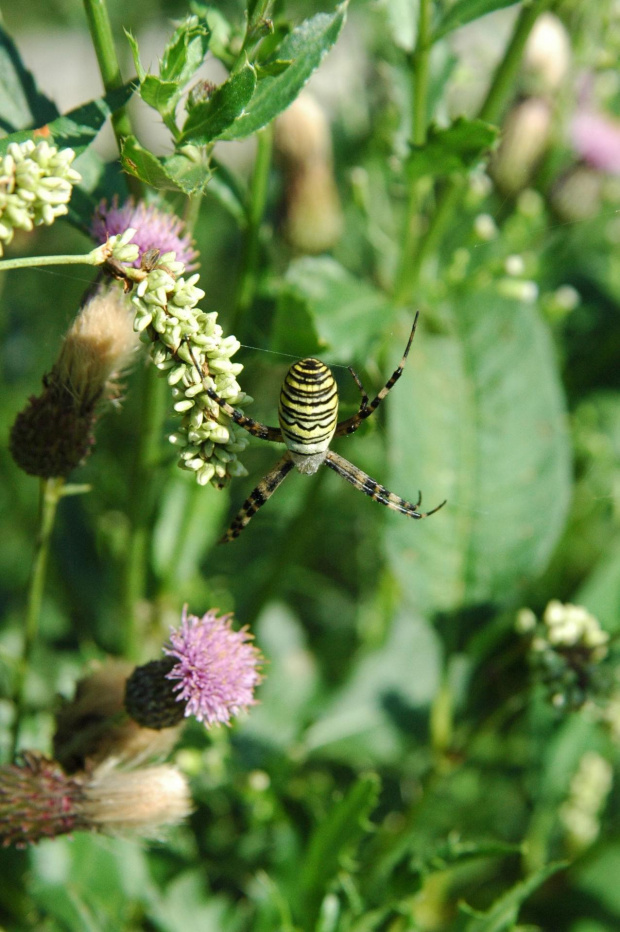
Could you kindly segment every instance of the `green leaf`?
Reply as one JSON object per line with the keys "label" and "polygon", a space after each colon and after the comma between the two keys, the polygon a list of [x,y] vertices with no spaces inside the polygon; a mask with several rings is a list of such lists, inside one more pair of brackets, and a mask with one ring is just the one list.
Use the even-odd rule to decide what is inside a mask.
{"label": "green leaf", "polygon": [[187,152],[180,151],[166,158],[159,158],[139,144],[134,136],[125,138],[121,156],[121,163],[125,171],[138,178],[146,184],[160,190],[172,190],[181,191],[188,196],[204,193],[210,177],[210,169],[206,156],[198,150],[188,147]]}
{"label": "green leaf", "polygon": [[189,146],[187,152],[181,151],[163,159],[162,164],[166,173],[172,184],[186,195],[191,196],[198,194],[204,194],[207,186],[210,182],[211,174],[207,156],[202,152],[198,150],[189,151]]}
{"label": "green leaf", "polygon": [[[491,287],[479,293],[463,295],[453,313],[452,332],[439,334],[418,332],[402,377],[386,402],[391,467],[388,486],[398,495],[415,501],[418,488],[424,491],[424,506],[430,509],[447,497],[447,506],[427,520],[416,522],[389,513],[388,552],[406,598],[419,610],[448,611],[487,602],[505,604],[516,597],[521,586],[544,569],[565,522],[571,490],[571,467],[564,401],[555,354],[547,328],[534,307],[502,297]],[[397,362],[407,337],[407,324],[393,344],[393,363]]]}
{"label": "green leaf", "polygon": [[[391,325],[395,314],[393,306],[384,294],[346,270],[336,261],[328,257],[305,257],[291,263],[285,275],[285,284],[278,298],[278,312],[275,322],[274,341],[280,351],[305,355],[320,350],[326,360],[345,365],[349,364],[360,365],[368,354],[371,347]],[[315,344],[311,349],[303,351],[297,340],[293,349],[293,325],[286,326],[286,314],[291,312],[302,331]],[[301,305],[305,305],[305,314],[301,310]]]}
{"label": "green leaf", "polygon": [[147,73],[141,63],[138,43],[136,39],[129,30],[125,29],[125,35],[129,43],[134,61],[134,65],[136,69],[136,73],[140,82],[141,82],[146,78]]}
{"label": "green leaf", "polygon": [[205,145],[221,136],[241,117],[253,95],[257,84],[256,70],[247,62],[241,70],[230,76],[213,94],[210,99],[196,104],[191,110],[185,122],[180,139],[181,142],[197,145]]}
{"label": "green leaf", "polygon": [[180,90],[177,82],[166,82],[155,76],[151,75],[146,75],[139,88],[140,96],[145,103],[163,115],[167,115],[173,112],[180,94]]}
{"label": "green leaf", "polygon": [[[526,900],[549,878],[567,866],[565,862],[554,862],[535,872],[512,888],[495,902],[486,913],[476,913],[473,919],[466,925],[466,932],[512,932],[517,921],[520,909]],[[464,906],[464,911],[471,915],[473,911]]]}
{"label": "green leaf", "polygon": [[135,137],[129,136],[124,141],[121,156],[121,163],[125,171],[149,185],[158,189],[173,189],[177,187],[164,167],[161,160],[148,150],[141,146]]}
{"label": "green leaf", "polygon": [[466,24],[487,14],[516,4],[517,0],[456,0],[454,4],[448,8],[433,31],[431,41],[435,42],[450,32],[461,27]]}
{"label": "green leaf", "polygon": [[54,103],[38,89],[31,73],[25,66],[13,41],[6,31],[0,25],[0,127],[7,132],[12,132],[30,125],[42,125],[58,117],[58,111]]}
{"label": "green leaf", "polygon": [[221,137],[227,139],[240,139],[252,135],[270,122],[291,104],[337,39],[345,20],[347,6],[346,2],[339,6],[333,14],[320,13],[305,21],[285,38],[277,52],[277,60],[291,60],[291,65],[280,74],[263,78],[259,83],[245,114],[232,125]]}
{"label": "green leaf", "polygon": [[303,294],[296,294],[293,290],[284,288],[279,293],[272,327],[271,348],[274,352],[302,358],[315,355],[324,355],[325,343],[320,340],[317,332],[315,316],[309,307],[309,303]]}
{"label": "green leaf", "polygon": [[466,172],[478,162],[491,147],[499,136],[499,129],[479,119],[470,120],[460,117],[447,129],[431,128],[426,145],[413,148],[407,160],[407,170],[411,180],[428,175],[437,177]]}
{"label": "green leaf", "polygon": [[24,130],[13,133],[0,140],[0,156],[5,153],[10,142],[21,142],[32,138],[35,142],[45,139],[60,147],[71,147],[78,154],[85,150],[95,137],[109,116],[128,101],[136,86],[132,83],[128,83],[121,88],[111,92],[103,97],[83,105],[55,119],[46,125],[33,130]]}
{"label": "green leaf", "polygon": [[381,782],[376,774],[368,774],[359,778],[340,801],[336,803],[314,829],[305,859],[301,866],[300,879],[300,896],[305,923],[304,927],[313,928],[322,900],[344,863],[360,840],[369,830],[368,818],[376,806]]}
{"label": "green leaf", "polygon": [[160,64],[160,78],[164,81],[176,82],[179,86],[183,87],[202,64],[209,48],[210,33],[205,20],[195,15],[190,15],[176,29],[164,50]]}

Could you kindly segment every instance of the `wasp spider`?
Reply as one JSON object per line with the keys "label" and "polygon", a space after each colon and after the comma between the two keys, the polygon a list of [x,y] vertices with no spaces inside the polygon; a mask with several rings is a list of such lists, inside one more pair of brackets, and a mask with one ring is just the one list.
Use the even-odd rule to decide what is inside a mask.
{"label": "wasp spider", "polygon": [[220,542],[225,543],[237,537],[255,514],[266,502],[295,466],[302,474],[314,474],[324,463],[356,488],[385,506],[415,519],[427,518],[444,506],[445,501],[428,512],[420,512],[421,492],[415,505],[396,495],[329,448],[332,438],[353,433],[377,408],[401,376],[414,336],[418,318],[416,314],[410,336],[401,362],[388,381],[371,403],[358,376],[350,366],[349,370],[361,393],[361,401],[357,413],[338,423],[338,390],[330,369],[316,358],[307,358],[293,364],[286,375],[281,389],[278,413],[280,428],[270,427],[254,420],[231,406],[206,384],[201,372],[205,392],[236,423],[260,439],[286,444],[287,450],[273,468],[261,481],[244,503]]}

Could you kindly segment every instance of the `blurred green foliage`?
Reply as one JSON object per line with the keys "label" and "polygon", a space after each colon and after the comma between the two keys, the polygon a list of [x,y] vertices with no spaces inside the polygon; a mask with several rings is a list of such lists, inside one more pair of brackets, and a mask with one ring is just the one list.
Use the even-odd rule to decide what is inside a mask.
{"label": "blurred green foliage", "polygon": [[[153,844],[83,834],[0,853],[0,924],[8,930],[265,930],[476,932],[542,928],[551,932],[613,932],[620,926],[620,803],[614,779],[620,754],[620,670],[614,642],[620,629],[620,406],[617,178],[581,163],[569,140],[570,120],[588,94],[589,109],[620,113],[620,22],[615,4],[553,4],[570,56],[559,82],[533,95],[549,103],[545,142],[529,166],[525,148],[515,158],[523,174],[510,191],[493,184],[504,150],[498,136],[517,101],[532,96],[533,67],[510,42],[524,21],[551,5],[538,1],[488,19],[479,16],[508,4],[485,0],[408,4],[389,0],[353,6],[344,29],[345,7],[277,2],[269,11],[274,32],[263,29],[264,4],[218,4],[220,59],[234,70],[191,118],[182,111],[196,45],[169,46],[168,73],[146,60],[138,92],[171,132],[165,157],[132,136],[122,159],[136,183],[153,185],[180,214],[191,193],[204,303],[243,344],[241,386],[254,397],[251,416],[274,424],[280,383],[292,357],[317,355],[335,368],[343,418],[355,412],[360,395],[345,367],[353,366],[373,398],[400,360],[416,308],[422,314],[405,373],[376,415],[336,448],[387,487],[412,501],[421,487],[427,508],[448,499],[441,512],[420,523],[378,507],[324,469],[311,478],[294,473],[233,545],[215,545],[231,516],[278,456],[274,448],[253,440],[243,459],[250,475],[223,491],[199,487],[175,466],[172,416],[163,415],[150,470],[136,483],[136,453],[145,423],[145,384],[163,411],[170,409],[166,383],[154,380],[144,358],[125,379],[122,405],[100,419],[94,453],[71,480],[91,485],[91,492],[62,500],[54,532],[39,634],[28,678],[22,745],[49,753],[57,695],[69,696],[90,661],[122,653],[130,624],[143,662],[155,657],[186,602],[196,615],[216,606],[250,627],[268,661],[257,707],[230,731],[188,726],[174,759],[190,776],[196,809],[189,822]],[[3,434],[54,363],[59,342],[93,277],[85,266],[2,273]],[[73,199],[71,221],[14,238],[12,255],[87,252],[89,215],[100,196],[127,189],[118,161],[107,165],[88,145],[117,99],[97,104],[69,123],[27,82],[3,33],[0,113],[6,138],[50,122],[58,143],[86,148],[76,163],[87,181]],[[282,151],[270,161],[271,125],[317,70],[316,96],[330,109],[336,203],[313,181],[308,224],[328,210],[342,211],[342,234],[318,255],[307,255],[286,236],[292,177]],[[551,599],[585,605],[612,637],[601,683],[578,711],[554,707],[528,662],[529,641],[514,628],[518,610],[527,605],[540,617]],[[3,623],[0,631],[3,749],[8,750],[12,694],[38,517],[37,485],[3,453],[0,520]],[[187,5],[130,3],[109,2],[118,48],[128,52],[121,26],[133,31],[138,62],[142,27],[187,15]],[[9,30],[50,24],[86,27],[76,4],[30,4],[27,17],[6,6]],[[128,606],[125,588],[138,500],[147,529],[143,592]],[[230,141],[261,131],[257,162],[230,160]],[[505,84],[497,115],[480,119],[480,99]],[[246,21],[256,30],[244,61],[235,60]],[[610,782],[588,785],[587,762],[597,760]],[[24,89],[21,122],[8,90],[17,83]],[[206,31],[191,40],[214,44],[214,19]],[[424,118],[413,105],[426,85]],[[59,32],[58,59],[72,54]],[[429,58],[419,30],[435,43]],[[411,144],[422,125],[426,142]]]}

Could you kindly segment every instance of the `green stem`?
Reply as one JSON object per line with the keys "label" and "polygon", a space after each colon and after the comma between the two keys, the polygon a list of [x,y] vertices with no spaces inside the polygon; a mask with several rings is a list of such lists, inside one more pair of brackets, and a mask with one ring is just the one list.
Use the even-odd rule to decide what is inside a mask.
{"label": "green stem", "polygon": [[236,310],[231,325],[232,332],[236,332],[242,324],[246,314],[254,299],[258,276],[258,264],[260,253],[260,233],[266,201],[273,141],[272,127],[267,127],[257,134],[257,150],[250,192],[250,201],[248,215],[248,226],[246,230],[244,254]]}
{"label": "green stem", "polygon": [[[431,43],[431,0],[420,0],[416,49],[412,57],[411,77],[412,81],[412,141],[414,146],[424,146],[427,140],[428,124],[428,95]],[[409,289],[409,271],[412,258],[416,252],[416,245],[420,236],[420,222],[419,215],[421,204],[429,187],[428,179],[414,179],[410,184],[407,205],[405,227],[398,271],[396,276],[394,300],[397,304],[403,302]]]}
{"label": "green stem", "polygon": [[50,478],[42,481],[39,523],[34,559],[29,582],[22,651],[17,670],[13,697],[15,709],[15,715],[12,730],[11,759],[14,759],[18,748],[20,732],[25,710],[25,685],[33,648],[37,638],[51,535],[53,529],[58,502],[62,496],[65,478]]}
{"label": "green stem", "polygon": [[100,265],[103,260],[93,252],[81,255],[60,255],[23,257],[0,260],[0,272],[16,269],[57,265],[71,265],[84,264],[93,266]]}
{"label": "green stem", "polygon": [[[106,91],[116,90],[123,86],[123,80],[115,48],[111,25],[105,0],[84,0],[84,6],[90,33],[93,42],[102,79]],[[111,120],[120,153],[123,139],[132,134],[131,124],[126,106],[122,106],[112,116]]]}
{"label": "green stem", "polygon": [[[531,30],[540,14],[552,5],[552,0],[535,0],[524,6],[517,20],[508,46],[497,67],[487,94],[478,114],[478,118],[490,122],[498,121],[511,96],[520,65],[524,47]],[[404,272],[395,292],[395,303],[404,303],[416,287],[422,265],[426,257],[437,245],[449,221],[454,215],[464,183],[462,176],[454,175],[446,180],[438,196],[435,211],[413,257],[408,269]]]}
{"label": "green stem", "polygon": [[155,495],[153,476],[161,456],[160,443],[165,415],[167,394],[165,380],[160,379],[154,365],[147,365],[142,374],[140,417],[140,429],[129,484],[128,512],[130,523],[128,550],[124,566],[123,593],[123,629],[125,634],[123,652],[126,657],[133,660],[138,659],[139,649],[139,633],[137,629],[137,606],[146,596],[149,550],[152,527],[153,504]]}

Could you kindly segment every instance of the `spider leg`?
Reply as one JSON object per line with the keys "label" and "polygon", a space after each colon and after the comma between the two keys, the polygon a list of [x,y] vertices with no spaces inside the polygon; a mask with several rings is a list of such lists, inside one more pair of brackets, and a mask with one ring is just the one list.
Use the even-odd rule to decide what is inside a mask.
{"label": "spider leg", "polygon": [[212,401],[216,403],[234,422],[254,436],[272,442],[284,442],[280,429],[263,424],[247,416],[224,400],[207,384],[203,370],[199,364],[193,349],[188,342],[188,351],[201,381],[204,391]]}
{"label": "spider leg", "polygon": [[386,384],[369,404],[368,398],[356,373],[350,368],[349,370],[352,374],[362,394],[362,399],[358,413],[338,424],[335,433],[336,437],[341,436],[355,432],[363,421],[373,413],[399,379],[404,368],[415,333],[419,314],[416,312],[412,328],[404,354],[398,366]]}
{"label": "spider leg", "polygon": [[288,451],[284,455],[261,481],[246,500],[232,522],[230,527],[219,542],[226,543],[236,538],[246,526],[257,511],[263,506],[294,467],[294,464]]}
{"label": "spider leg", "polygon": [[446,504],[446,500],[428,512],[419,512],[418,509],[421,502],[421,492],[416,505],[399,497],[377,482],[360,469],[333,451],[329,450],[326,455],[325,464],[357,489],[365,493],[375,501],[386,506],[390,509],[404,514],[416,519],[424,518],[433,514]]}

